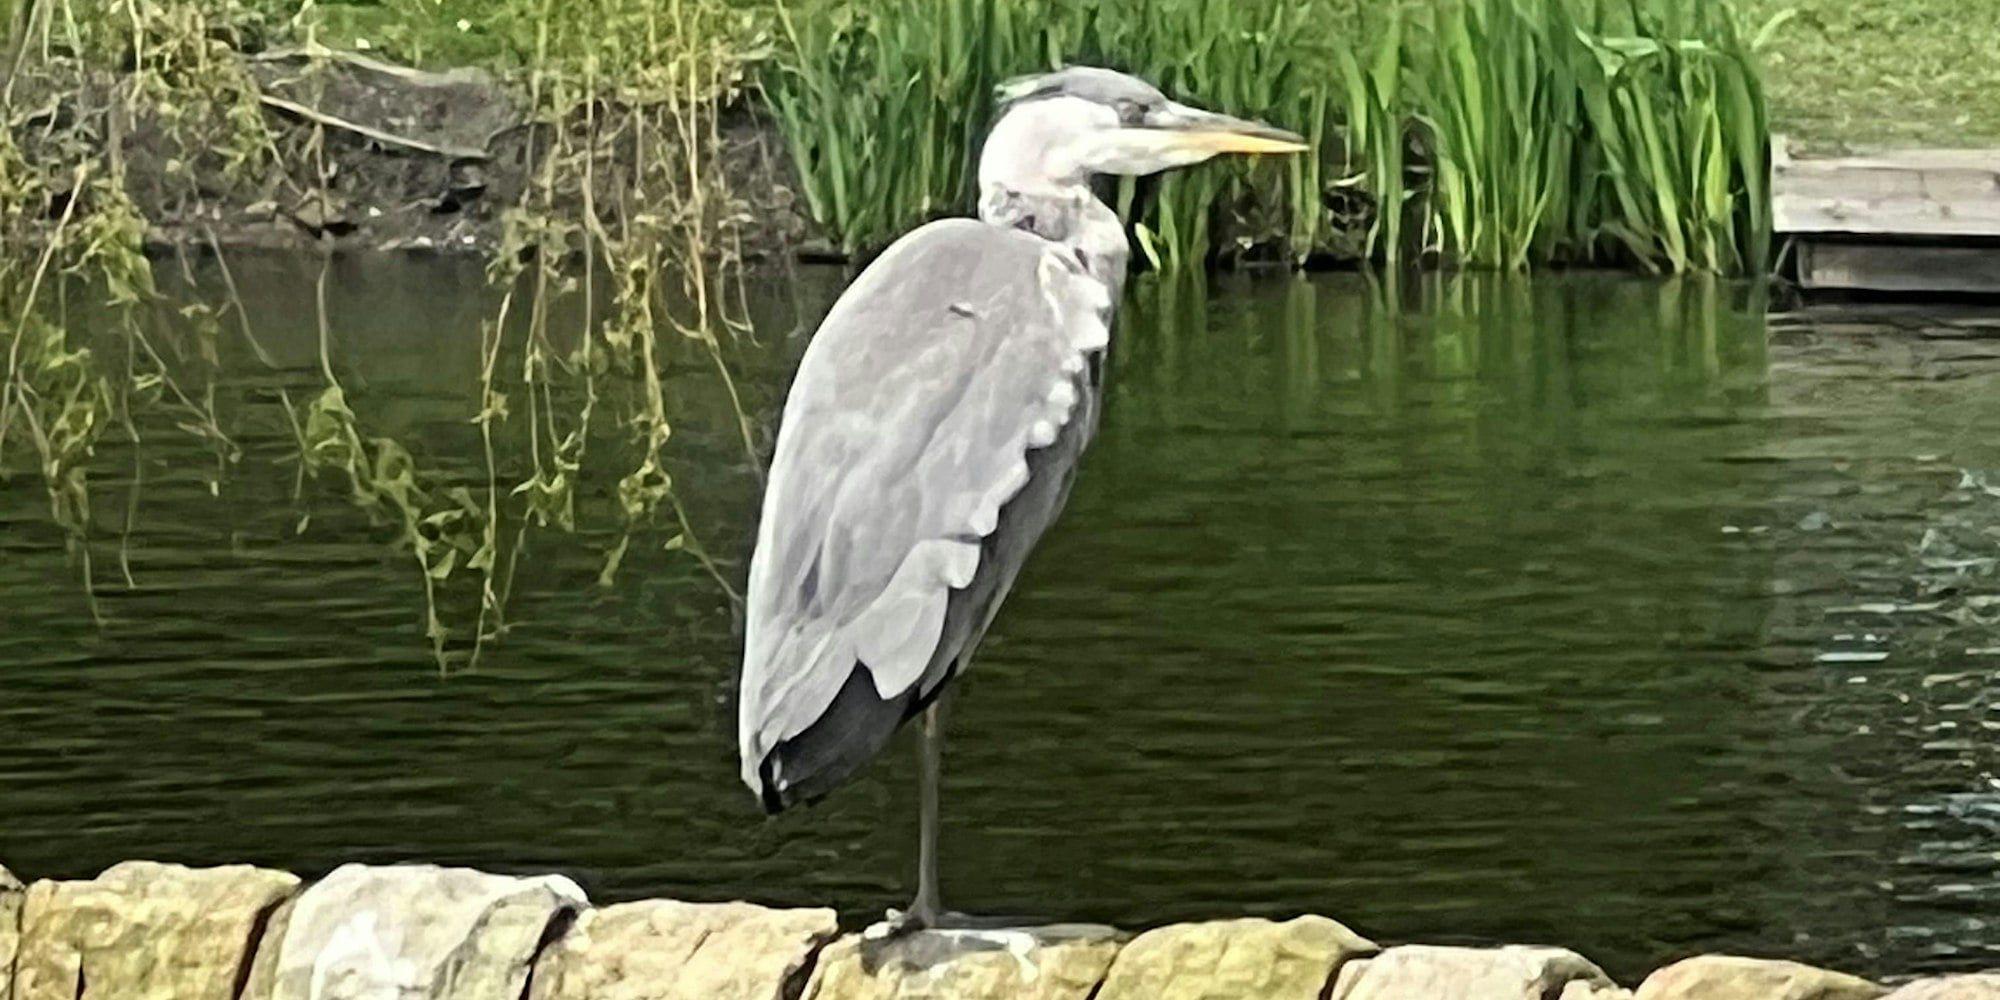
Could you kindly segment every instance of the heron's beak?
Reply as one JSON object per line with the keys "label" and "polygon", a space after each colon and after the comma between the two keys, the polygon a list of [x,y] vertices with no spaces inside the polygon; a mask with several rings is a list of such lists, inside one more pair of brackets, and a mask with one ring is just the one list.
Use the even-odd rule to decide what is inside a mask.
{"label": "heron's beak", "polygon": [[1080,167],[1095,173],[1140,176],[1199,163],[1222,153],[1285,154],[1302,152],[1310,148],[1301,136],[1257,122],[1172,103],[1150,111],[1135,125],[1091,132],[1067,149]]}
{"label": "heron's beak", "polygon": [[1266,124],[1170,102],[1159,110],[1148,113],[1144,126],[1171,133],[1171,144],[1209,155],[1224,153],[1268,154],[1288,154],[1306,151],[1309,147],[1302,136]]}

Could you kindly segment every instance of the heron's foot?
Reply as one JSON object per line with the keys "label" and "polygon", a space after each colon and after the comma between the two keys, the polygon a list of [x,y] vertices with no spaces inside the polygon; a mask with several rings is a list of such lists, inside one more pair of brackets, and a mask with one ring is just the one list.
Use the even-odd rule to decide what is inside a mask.
{"label": "heron's foot", "polygon": [[887,909],[884,920],[869,927],[863,933],[864,938],[872,940],[885,940],[906,936],[920,931],[939,928],[948,914],[934,902],[919,899],[907,910]]}
{"label": "heron's foot", "polygon": [[908,910],[889,909],[884,920],[863,930],[863,938],[871,940],[886,940],[926,930],[947,931],[992,931],[1011,930],[1036,926],[1037,922],[1012,916],[972,915],[923,906],[919,904]]}
{"label": "heron's foot", "polygon": [[1041,922],[1015,915],[997,915],[989,914],[975,915],[953,912],[946,912],[939,915],[932,929],[968,931],[990,931],[1017,930],[1036,926]]}
{"label": "heron's foot", "polygon": [[869,926],[862,931],[862,938],[867,941],[885,941],[909,935],[928,928],[931,923],[914,908],[910,910],[891,909],[887,910],[883,920]]}

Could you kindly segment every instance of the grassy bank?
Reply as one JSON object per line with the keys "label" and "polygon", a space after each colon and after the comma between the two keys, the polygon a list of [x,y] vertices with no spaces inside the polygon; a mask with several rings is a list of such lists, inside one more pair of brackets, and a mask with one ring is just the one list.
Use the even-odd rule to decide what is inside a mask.
{"label": "grassy bank", "polygon": [[[1788,10],[1796,15],[1772,40],[1763,60],[1775,129],[1823,146],[1866,144],[1978,145],[2000,142],[2000,63],[2000,6],[1945,0],[1739,0],[1743,23],[1760,25]],[[497,65],[520,61],[532,55],[533,23],[516,5],[475,0],[389,0],[370,4],[328,4],[315,7],[298,23],[312,26],[327,44],[344,47],[362,44],[425,65]],[[1355,0],[1334,0],[1326,5],[1328,32],[1339,39],[1362,39],[1363,10],[1380,6]],[[258,0],[245,6],[246,14],[279,33],[292,30],[298,3]],[[747,16],[768,16],[770,4],[738,4]],[[1405,0],[1404,9],[1419,13],[1436,5],[1436,0]]]}
{"label": "grassy bank", "polygon": [[1773,39],[1765,57],[1775,128],[1819,148],[1876,145],[1990,146],[2000,141],[2000,57],[2000,5],[1949,0],[1744,0],[1746,13],[1755,21],[1791,9],[1797,14]]}

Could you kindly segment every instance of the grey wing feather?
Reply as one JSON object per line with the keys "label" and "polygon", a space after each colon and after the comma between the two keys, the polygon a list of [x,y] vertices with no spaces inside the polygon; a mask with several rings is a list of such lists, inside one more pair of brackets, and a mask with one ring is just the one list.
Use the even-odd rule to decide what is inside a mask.
{"label": "grey wing feather", "polygon": [[835,303],[805,354],[785,406],[750,573],[745,652],[739,706],[739,740],[744,782],[769,798],[759,769],[775,748],[813,726],[861,665],[884,700],[917,690],[936,658],[952,592],[971,585],[1004,506],[1029,483],[1029,452],[1052,445],[1093,401],[1079,402],[1086,357],[1107,345],[1110,304],[1103,284],[1089,277],[1061,246],[1024,233],[967,219],[928,224],[893,244]]}

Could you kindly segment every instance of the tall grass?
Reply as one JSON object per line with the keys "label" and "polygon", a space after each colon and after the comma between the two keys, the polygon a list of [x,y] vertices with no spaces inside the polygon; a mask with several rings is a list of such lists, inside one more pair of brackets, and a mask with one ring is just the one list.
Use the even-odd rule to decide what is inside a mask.
{"label": "tall grass", "polygon": [[1655,270],[1743,273],[1764,269],[1770,256],[1769,116],[1754,55],[1787,15],[1780,13],[1747,40],[1725,0],[1694,0],[1650,6],[1628,1],[1592,3],[1595,22],[1578,35],[1594,58],[1582,62],[1580,87],[1599,178],[1597,230],[1621,242],[1633,258]]}
{"label": "tall grass", "polygon": [[1416,113],[1428,131],[1434,179],[1430,202],[1430,249],[1463,266],[1518,269],[1540,261],[1598,260],[1612,255],[1652,271],[1742,273],[1764,268],[1769,251],[1768,120],[1753,54],[1725,0],[1461,0],[1436,12],[1429,34],[1436,48],[1410,65]]}
{"label": "tall grass", "polygon": [[[1728,0],[1455,0],[1389,4],[1358,18],[1339,0],[1181,0],[1089,7],[1046,0],[890,0],[866,5],[838,0],[801,0],[783,8],[785,54],[763,81],[801,170],[813,216],[848,250],[866,249],[931,216],[967,210],[972,200],[971,156],[991,109],[991,82],[1015,73],[1084,61],[1128,69],[1189,100],[1296,128],[1312,138],[1313,151],[1286,161],[1228,161],[1120,188],[1119,206],[1153,265],[1170,270],[1264,248],[1301,262],[1349,247],[1388,265],[1418,258],[1453,267],[1519,269],[1541,264],[1620,262],[1658,271],[1757,272],[1769,263],[1768,122],[1753,41]],[[1341,219],[1328,209],[1344,195],[1358,195],[1369,211]]]}
{"label": "tall grass", "polygon": [[[1316,143],[1323,139],[1338,81],[1322,72],[1338,49],[1329,0],[1208,0],[1092,7],[1053,0],[899,0],[793,0],[778,7],[782,48],[761,79],[798,169],[809,210],[841,247],[851,253],[879,246],[922,220],[965,211],[975,198],[977,139],[991,120],[994,86],[1009,77],[1078,61],[1129,68],[1185,98],[1294,125]],[[1275,242],[1301,258],[1321,240],[1321,159],[1312,155],[1292,164],[1236,162],[1143,185],[1125,184],[1118,197],[1122,212],[1138,226],[1146,252],[1165,264],[1200,263],[1211,245],[1230,241]],[[1216,229],[1210,225],[1219,204],[1240,224]]]}
{"label": "tall grass", "polygon": [[1547,260],[1573,256],[1582,237],[1578,203],[1587,201],[1587,166],[1578,149],[1587,141],[1580,123],[1582,98],[1575,63],[1584,57],[1567,0],[1461,0],[1437,11],[1427,27],[1430,50],[1411,62],[1409,76],[1413,109],[1428,136],[1432,176],[1427,224],[1429,246],[1454,263],[1475,268],[1518,269],[1537,259]]}
{"label": "tall grass", "polygon": [[1035,41],[1026,6],[995,0],[881,0],[863,13],[853,5],[837,3],[778,9],[785,49],[764,77],[764,89],[788,143],[810,211],[850,253],[883,243],[920,221],[959,208],[969,191],[977,151],[965,138],[982,132],[991,110],[991,92],[1013,67],[1034,64],[1042,54],[1022,47]]}
{"label": "tall grass", "polygon": [[1308,0],[1186,0],[1176,3],[1110,5],[1073,15],[1069,34],[1044,47],[1051,52],[1071,52],[1073,59],[1122,67],[1193,103],[1296,127],[1315,152],[1295,158],[1225,159],[1204,170],[1167,173],[1151,185],[1124,183],[1120,204],[1156,264],[1170,268],[1200,265],[1213,247],[1233,253],[1268,243],[1301,261],[1322,237],[1319,199],[1325,180],[1320,173],[1330,107],[1340,82],[1323,72],[1341,47],[1330,4]]}
{"label": "tall grass", "polygon": [[1400,8],[1392,4],[1380,24],[1372,52],[1337,49],[1335,66],[1342,84],[1340,108],[1345,172],[1337,186],[1364,190],[1372,196],[1373,208],[1356,248],[1363,259],[1386,261],[1393,266],[1400,261],[1406,203],[1411,192],[1407,184],[1408,164],[1403,91],[1404,17]]}

